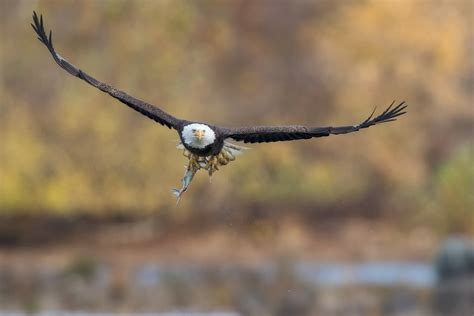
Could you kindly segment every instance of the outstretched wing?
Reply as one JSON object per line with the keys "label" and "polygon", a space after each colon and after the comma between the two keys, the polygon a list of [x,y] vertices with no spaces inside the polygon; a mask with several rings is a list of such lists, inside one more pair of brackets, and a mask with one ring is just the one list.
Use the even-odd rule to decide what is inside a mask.
{"label": "outstretched wing", "polygon": [[31,24],[38,36],[38,39],[47,47],[56,63],[62,68],[71,74],[85,81],[95,87],[117,99],[133,109],[161,124],[171,128],[178,129],[183,121],[143,101],[137,99],[105,83],[101,82],[87,74],[70,63],[59,55],[54,49],[52,41],[52,34],[51,30],[48,37],[44,29],[42,16],[38,17],[35,11],[33,13],[33,20],[34,24]]}
{"label": "outstretched wing", "polygon": [[352,126],[330,127],[317,127],[295,126],[261,126],[237,128],[222,128],[222,133],[225,138],[230,138],[237,141],[242,141],[246,143],[256,143],[269,142],[288,141],[302,139],[309,139],[315,137],[321,137],[328,136],[332,134],[336,135],[349,133],[378,124],[395,121],[397,117],[405,114],[405,110],[406,106],[404,101],[392,109],[395,102],[394,100],[391,105],[381,114],[372,119],[375,110],[366,120],[359,124]]}

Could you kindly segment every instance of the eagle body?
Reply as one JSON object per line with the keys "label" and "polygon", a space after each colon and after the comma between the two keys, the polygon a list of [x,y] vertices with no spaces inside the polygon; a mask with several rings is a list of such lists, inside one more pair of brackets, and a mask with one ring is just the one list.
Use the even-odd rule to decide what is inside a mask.
{"label": "eagle body", "polygon": [[185,120],[174,116],[153,105],[139,99],[96,79],[72,64],[57,53],[53,45],[51,30],[48,36],[44,28],[42,17],[33,12],[33,22],[32,26],[40,42],[45,45],[55,62],[65,71],[118,100],[129,107],[160,124],[176,131],[179,136],[184,154],[189,160],[187,176],[182,180],[185,184],[179,194],[180,195],[185,191],[195,172],[201,168],[207,169],[210,175],[221,166],[233,161],[236,155],[246,148],[229,143],[228,140],[241,141],[245,143],[259,143],[300,140],[355,132],[379,124],[394,121],[400,116],[406,113],[404,101],[394,107],[395,101],[382,113],[374,117],[375,109],[367,119],[357,125],[316,127],[296,125],[274,126],[253,126],[232,128]]}

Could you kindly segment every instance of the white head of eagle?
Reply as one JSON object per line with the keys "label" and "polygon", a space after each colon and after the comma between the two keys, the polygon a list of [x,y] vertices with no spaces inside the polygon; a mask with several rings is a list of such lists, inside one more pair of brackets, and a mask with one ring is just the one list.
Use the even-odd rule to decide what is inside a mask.
{"label": "white head of eagle", "polygon": [[185,143],[189,146],[196,148],[203,148],[214,143],[216,138],[215,133],[210,127],[204,124],[197,123],[194,123],[184,126],[182,133],[182,137]]}

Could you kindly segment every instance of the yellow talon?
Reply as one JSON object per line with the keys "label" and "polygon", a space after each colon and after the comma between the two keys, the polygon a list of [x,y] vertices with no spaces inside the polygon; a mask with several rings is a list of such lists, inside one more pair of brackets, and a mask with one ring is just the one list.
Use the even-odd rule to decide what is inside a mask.
{"label": "yellow talon", "polygon": [[234,161],[235,160],[235,156],[231,155],[233,154],[228,151],[224,149],[225,150],[221,151],[222,155],[227,159],[230,161]]}
{"label": "yellow talon", "polygon": [[191,154],[189,156],[188,170],[192,170],[193,172],[197,172],[200,168],[200,167],[197,155]]}
{"label": "yellow talon", "polygon": [[189,159],[186,169],[194,172],[194,173],[201,169],[207,170],[210,177],[215,171],[219,170],[219,167],[227,165],[231,161],[235,160],[235,156],[228,150],[224,149],[216,155],[211,156],[207,157],[203,157],[196,155],[185,149],[182,151],[183,155]]}
{"label": "yellow talon", "polygon": [[218,169],[218,157],[216,156],[211,156],[207,161],[207,163],[205,167],[203,168],[206,169],[208,172],[210,177],[215,171],[219,170]]}
{"label": "yellow talon", "polygon": [[227,158],[222,154],[222,152],[217,156],[217,160],[220,165],[227,165],[229,163],[229,159],[225,159]]}

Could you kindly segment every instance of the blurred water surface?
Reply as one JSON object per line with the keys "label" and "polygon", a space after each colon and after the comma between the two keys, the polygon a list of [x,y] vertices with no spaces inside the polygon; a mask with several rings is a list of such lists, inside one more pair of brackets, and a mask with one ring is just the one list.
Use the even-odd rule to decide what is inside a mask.
{"label": "blurred water surface", "polygon": [[[323,263],[307,262],[255,265],[245,267],[233,264],[225,265],[173,264],[145,264],[118,271],[109,265],[98,262],[89,268],[83,263],[74,268],[56,270],[51,266],[38,267],[28,275],[28,280],[24,280],[21,275],[15,275],[15,269],[2,270],[0,281],[9,286],[9,293],[4,292],[2,300],[7,309],[25,308],[24,304],[33,310],[66,309],[79,310],[86,305],[92,311],[116,310],[119,298],[119,305],[128,310],[146,311],[167,308],[171,310],[184,308],[188,311],[199,310],[213,302],[212,309],[237,309],[245,315],[259,315],[259,311],[274,312],[274,308],[300,312],[304,315],[314,315],[323,312],[327,315],[334,315],[355,305],[367,312],[376,306],[397,311],[404,310],[417,311],[428,316],[434,305],[429,297],[434,297],[439,283],[434,265],[429,263],[409,262],[368,262],[351,264],[345,263]],[[344,302],[340,301],[351,291],[358,291]],[[225,315],[212,313],[203,315]],[[335,300],[340,302],[333,306]]]}

